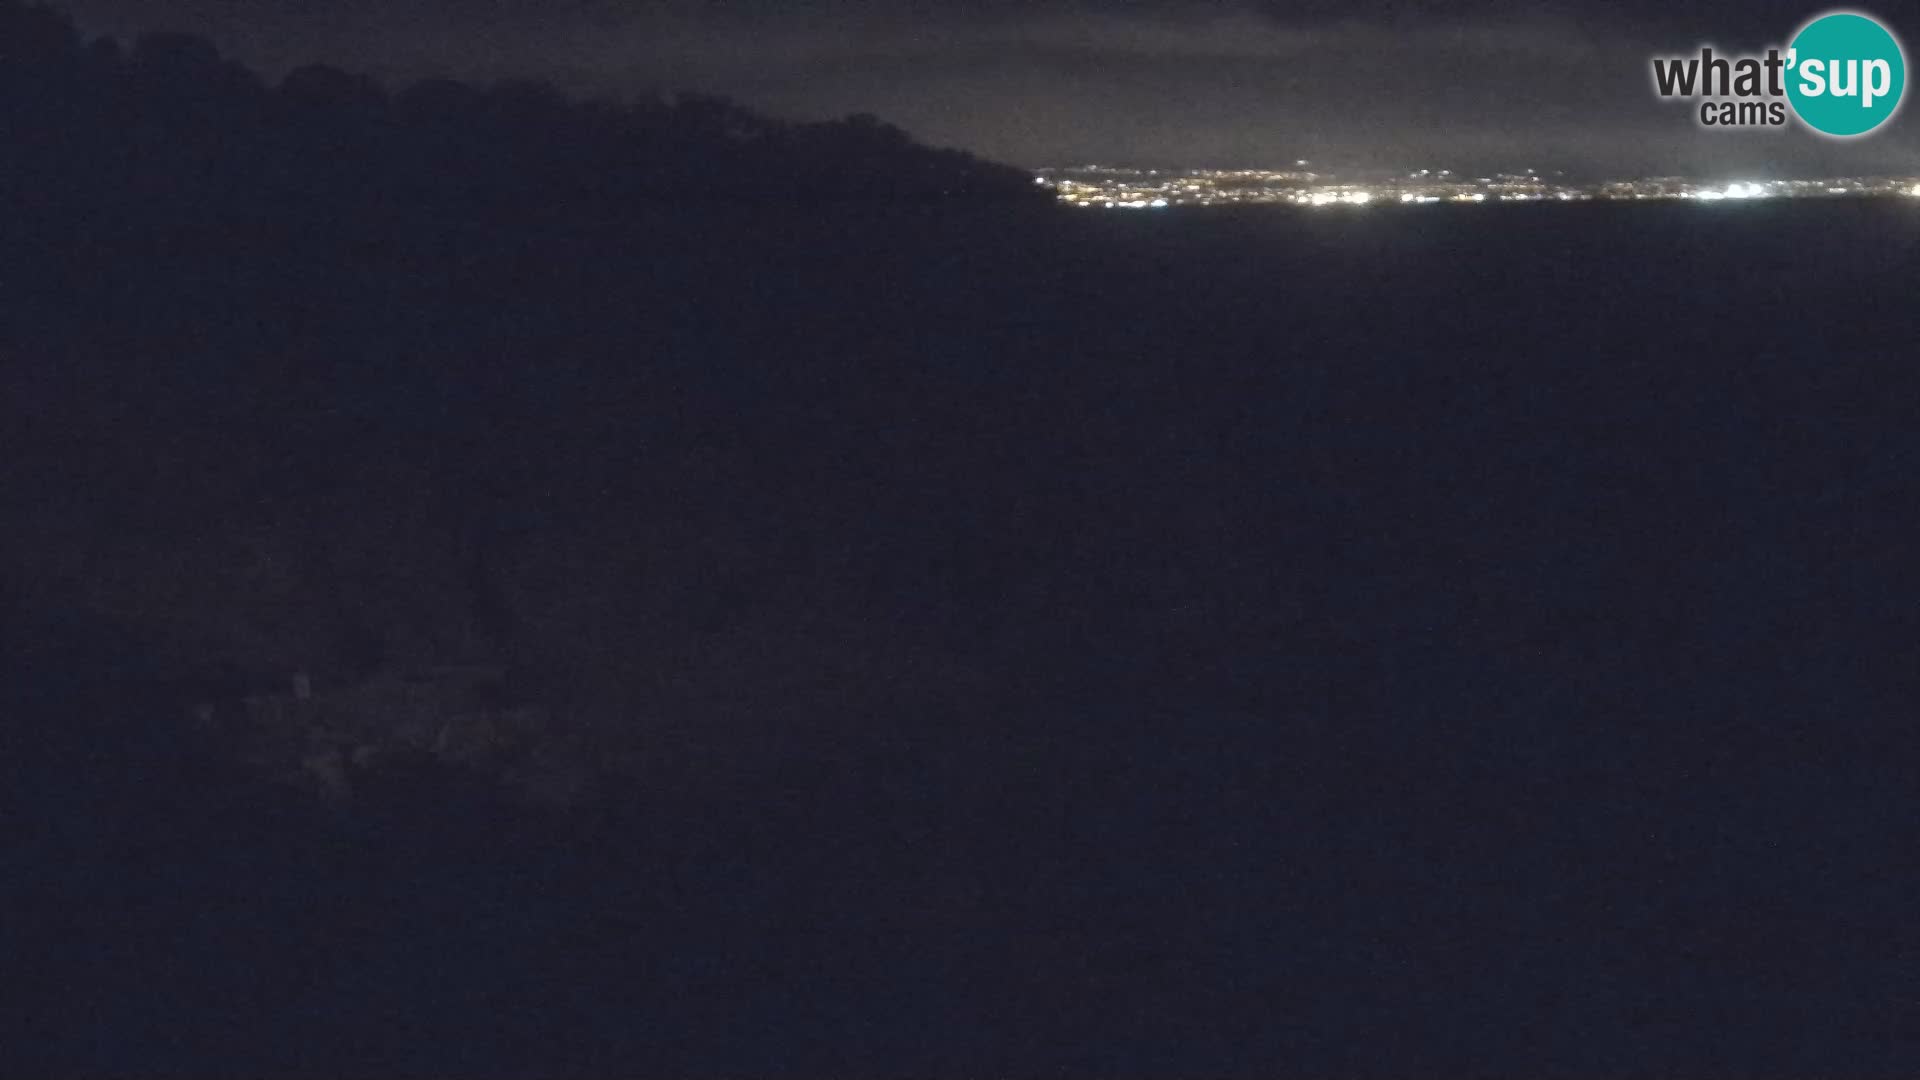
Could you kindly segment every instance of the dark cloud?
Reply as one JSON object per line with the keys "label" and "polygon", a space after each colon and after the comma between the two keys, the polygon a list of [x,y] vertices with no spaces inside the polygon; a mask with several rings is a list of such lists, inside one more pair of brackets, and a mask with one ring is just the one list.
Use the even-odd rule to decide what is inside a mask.
{"label": "dark cloud", "polygon": [[490,3],[419,0],[184,0],[162,5],[126,0],[73,0],[82,24],[108,33],[161,24],[208,34],[249,61],[274,70],[318,57],[397,80],[425,75],[546,77],[578,92],[622,95],[662,88],[703,88],[798,117],[876,111],[928,138],[1031,165],[1071,161],[1254,164],[1304,157],[1378,166],[1440,161],[1471,169],[1526,165],[1587,171],[1778,172],[1920,170],[1920,148],[1903,127],[1854,143],[1829,142],[1797,130],[1735,134],[1699,131],[1684,106],[1657,101],[1648,89],[1648,56],[1709,43],[1739,49],[1778,43],[1821,7],[1771,0],[1713,4],[1684,0],[1478,0],[1079,0],[1045,4],[1022,0],[496,0]]}

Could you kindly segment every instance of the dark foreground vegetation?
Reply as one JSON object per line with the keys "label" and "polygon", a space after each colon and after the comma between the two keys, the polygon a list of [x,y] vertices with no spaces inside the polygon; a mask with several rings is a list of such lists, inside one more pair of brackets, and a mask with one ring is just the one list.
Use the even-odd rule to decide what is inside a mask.
{"label": "dark foreground vegetation", "polygon": [[[27,1076],[1212,1075],[1910,1075],[1920,1058],[1913,909],[1915,649],[1914,207],[1889,204],[1159,216],[1057,213],[1020,174],[919,148],[878,123],[782,126],[714,101],[620,109],[567,104],[533,88],[385,90],[316,70],[269,90],[190,40],[85,46],[56,18],[0,4],[0,762],[4,1073]],[[244,753],[246,708],[303,677],[317,702],[407,672],[462,666],[501,673],[500,713],[546,718],[533,741],[466,757],[380,735],[375,711],[291,749],[291,777]],[[577,783],[521,786],[525,761],[551,761]]]}

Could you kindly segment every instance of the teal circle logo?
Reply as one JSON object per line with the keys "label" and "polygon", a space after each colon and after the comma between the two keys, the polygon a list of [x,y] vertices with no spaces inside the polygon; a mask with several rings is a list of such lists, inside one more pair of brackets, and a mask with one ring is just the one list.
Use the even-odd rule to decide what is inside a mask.
{"label": "teal circle logo", "polygon": [[1851,137],[1868,133],[1889,120],[1900,107],[1905,85],[1904,54],[1897,39],[1875,19],[1851,12],[1837,12],[1818,17],[1804,27],[1789,45],[1787,95],[1794,111],[1810,128],[1830,136]]}

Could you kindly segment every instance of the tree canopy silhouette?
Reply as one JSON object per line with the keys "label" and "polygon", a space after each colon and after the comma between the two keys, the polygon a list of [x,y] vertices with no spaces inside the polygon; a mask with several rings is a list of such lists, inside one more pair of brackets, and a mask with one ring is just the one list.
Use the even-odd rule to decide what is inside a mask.
{"label": "tree canopy silhouette", "polygon": [[326,66],[302,66],[271,86],[200,38],[174,33],[145,34],[127,51],[108,38],[88,44],[67,18],[47,8],[0,1],[0,120],[8,134],[8,154],[0,166],[1,190],[39,207],[115,205],[157,221],[310,212],[329,218],[364,209],[500,216],[563,214],[604,221],[648,201],[818,202],[823,200],[962,201],[1037,199],[1030,175],[956,151],[927,148],[869,115],[808,124],[773,119],[721,97],[694,94],[630,103],[573,101],[543,83],[509,82],[483,88],[434,79],[391,93],[371,79]]}

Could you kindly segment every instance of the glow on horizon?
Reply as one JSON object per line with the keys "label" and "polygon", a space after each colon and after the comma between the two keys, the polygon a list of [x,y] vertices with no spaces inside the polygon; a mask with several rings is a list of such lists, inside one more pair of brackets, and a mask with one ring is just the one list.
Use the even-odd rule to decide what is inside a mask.
{"label": "glow on horizon", "polygon": [[1740,200],[1766,198],[1769,194],[1764,186],[1757,183],[1737,182],[1729,184],[1724,190],[1706,190],[1695,193],[1693,197],[1700,201]]}

